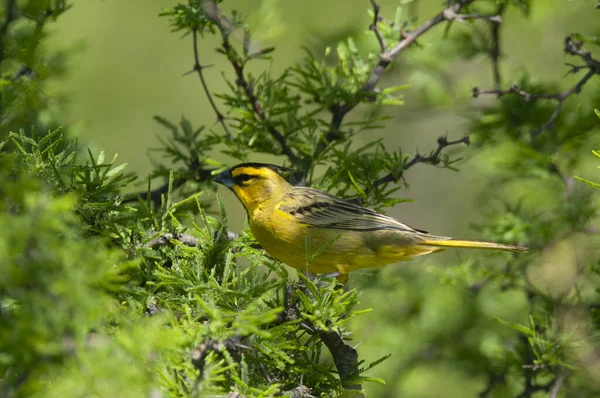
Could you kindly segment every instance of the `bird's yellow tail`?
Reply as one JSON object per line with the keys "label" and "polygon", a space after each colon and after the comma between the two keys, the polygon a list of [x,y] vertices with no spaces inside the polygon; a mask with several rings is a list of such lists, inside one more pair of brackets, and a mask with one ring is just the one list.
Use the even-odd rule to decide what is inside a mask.
{"label": "bird's yellow tail", "polygon": [[463,240],[450,238],[432,237],[431,238],[422,240],[419,245],[439,247],[473,248],[477,249],[498,250],[517,252],[527,251],[527,248],[520,246],[496,243],[492,242],[472,240]]}

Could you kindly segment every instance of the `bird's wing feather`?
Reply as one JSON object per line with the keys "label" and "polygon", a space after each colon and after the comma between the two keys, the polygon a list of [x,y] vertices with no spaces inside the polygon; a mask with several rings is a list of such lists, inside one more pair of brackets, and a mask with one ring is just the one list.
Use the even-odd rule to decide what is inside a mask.
{"label": "bird's wing feather", "polygon": [[278,209],[297,218],[301,222],[315,228],[325,228],[364,231],[387,230],[398,230],[410,232],[426,232],[417,230],[392,218],[365,207],[344,201],[328,193],[311,188],[295,187],[281,201],[278,205]]}

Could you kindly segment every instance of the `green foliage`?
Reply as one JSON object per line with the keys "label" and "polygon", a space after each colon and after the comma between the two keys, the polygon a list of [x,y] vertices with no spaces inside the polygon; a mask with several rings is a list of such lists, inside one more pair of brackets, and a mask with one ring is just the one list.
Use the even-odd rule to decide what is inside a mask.
{"label": "green foliage", "polygon": [[[233,67],[235,78],[227,81],[229,92],[217,94],[230,115],[224,119],[237,131],[233,137],[219,133],[213,135],[225,148],[223,153],[245,161],[251,153],[283,154],[309,184],[318,186],[323,183],[314,173],[316,166],[327,166],[325,175],[337,173],[339,164],[353,165],[357,161],[370,168],[365,174],[370,176],[387,173],[401,174],[402,166],[409,158],[399,153],[394,155],[394,161],[388,155],[381,156],[381,145],[369,145],[349,151],[351,139],[358,134],[379,128],[387,117],[381,113],[385,105],[402,105],[403,101],[396,92],[406,89],[405,85],[388,87],[377,92],[364,90],[379,59],[379,53],[375,50],[364,51],[350,38],[337,45],[335,53],[328,47],[321,58],[317,57],[307,48],[305,57],[276,76],[268,69],[257,76],[246,72],[249,63],[269,59],[274,54],[272,48],[257,49],[249,30],[236,12],[227,16],[200,1],[192,1],[185,5],[179,5],[162,13],[167,17],[176,31],[211,33],[220,36],[221,46],[217,51],[224,55]],[[351,196],[367,195],[367,203],[381,205],[381,199],[398,189],[389,180],[375,186],[364,178],[353,179],[345,175],[346,187],[339,189],[340,194],[347,193],[350,186],[355,190]],[[342,122],[346,113],[359,104],[366,104],[368,110],[361,121]],[[240,49],[231,38],[238,31],[242,32],[244,39]],[[385,205],[392,205],[395,201],[383,201]],[[449,165],[452,161],[444,161],[439,165]],[[371,162],[379,157],[384,161]]]}
{"label": "green foliage", "polygon": [[[465,261],[450,269],[438,272],[447,282],[470,289],[485,297],[487,290],[516,291],[527,297],[529,317],[517,323],[495,318],[503,325],[517,332],[511,343],[519,350],[510,352],[510,360],[487,355],[488,367],[494,369],[486,396],[497,388],[495,375],[515,375],[524,386],[521,397],[540,391],[550,391],[558,385],[569,396],[594,396],[599,382],[592,369],[597,365],[584,360],[582,346],[590,347],[598,344],[597,333],[589,327],[590,311],[580,313],[578,308],[591,308],[599,297],[588,289],[599,282],[593,273],[596,256],[586,246],[593,243],[598,213],[598,203],[592,192],[577,184],[572,176],[590,145],[597,146],[599,126],[593,116],[593,107],[599,100],[596,81],[589,83],[591,87],[581,94],[585,99],[578,102],[557,102],[555,93],[561,93],[558,83],[540,83],[524,72],[507,91],[503,91],[495,103],[473,113],[470,129],[474,144],[484,152],[478,163],[488,170],[484,191],[492,193],[481,198],[494,198],[496,205],[488,204],[486,221],[477,227],[486,240],[527,242],[530,252],[523,256],[504,256],[495,260],[491,256]],[[548,194],[530,195],[532,188]],[[570,380],[567,386],[561,385],[566,378]],[[558,117],[554,116],[558,109],[562,111]]]}
{"label": "green foliage", "polygon": [[[314,335],[331,332],[344,337],[344,323],[353,316],[352,308],[357,302],[357,292],[337,289],[335,283],[316,283],[304,277],[301,285],[289,285],[286,270],[249,245],[244,237],[230,242],[223,223],[200,212],[204,226],[184,227],[178,218],[181,201],[173,204],[169,196],[158,208],[133,207],[123,204],[116,192],[133,179],[111,163],[106,165],[101,156],[79,163],[74,151],[67,149],[55,154],[54,148],[65,146],[58,130],[39,140],[22,135],[10,135],[17,149],[0,153],[3,164],[2,211],[0,223],[7,231],[2,237],[0,257],[7,266],[0,281],[2,304],[2,376],[4,390],[59,395],[75,385],[85,395],[107,382],[109,391],[127,391],[135,397],[159,389],[178,395],[197,393],[225,394],[232,388],[244,395],[265,396],[295,388],[300,383],[308,383],[315,392],[335,391],[343,387],[331,372],[331,365],[321,361],[323,342]],[[177,238],[160,240],[169,231],[189,231],[193,244],[180,242]],[[110,381],[115,358],[133,367]],[[159,320],[145,319],[141,314],[155,315]],[[245,267],[238,263],[241,258],[251,260]],[[223,209],[220,219],[227,220]],[[110,247],[126,248],[120,252]]]}
{"label": "green foliage", "polygon": [[127,219],[131,219],[135,209],[120,205],[123,198],[121,190],[136,179],[134,175],[121,173],[127,164],[115,166],[116,157],[109,163],[104,163],[104,153],[102,152],[96,157],[88,150],[89,159],[85,163],[80,163],[77,158],[77,153],[73,148],[75,143],[69,143],[63,150],[61,130],[56,130],[37,140],[33,137],[29,137],[22,132],[18,134],[9,133],[9,139],[19,152],[21,168],[27,170],[33,175],[53,187],[57,195],[62,195],[70,193],[81,199],[75,207],[75,211],[81,218],[87,228],[98,233],[109,236],[119,234],[122,225]]}
{"label": "green foliage", "polygon": [[3,229],[0,246],[0,257],[4,265],[0,282],[1,320],[0,325],[2,390],[9,394],[17,391],[34,392],[44,384],[44,376],[53,372],[56,364],[62,363],[85,346],[95,330],[102,330],[117,306],[109,294],[119,290],[125,279],[126,269],[133,264],[125,261],[123,253],[108,248],[101,239],[82,239],[84,232],[74,211],[77,198],[73,195],[55,196],[55,192],[24,169],[24,159],[16,154],[1,153],[3,179],[0,224]]}
{"label": "green foliage", "polygon": [[[54,125],[55,103],[41,90],[47,80],[62,73],[62,55],[44,53],[45,25],[70,8],[64,1],[8,1],[2,12],[0,125],[4,140],[0,146],[0,257],[0,396],[155,396],[257,396],[353,396],[365,390],[382,396],[385,382],[410,383],[426,365],[469,376],[471,390],[480,396],[531,396],[556,390],[567,396],[597,396],[599,360],[588,355],[598,346],[598,258],[594,250],[598,207],[594,191],[572,179],[592,145],[598,148],[599,124],[592,111],[600,100],[598,61],[583,46],[597,44],[595,33],[572,34],[565,42],[565,51],[586,66],[570,66],[569,77],[581,79],[565,90],[563,81],[540,81],[534,71],[515,72],[507,89],[499,64],[498,19],[513,7],[528,15],[531,1],[447,1],[444,38],[431,43],[422,35],[413,44],[407,41],[425,22],[414,17],[408,1],[401,1],[390,21],[376,7],[370,12],[372,46],[357,36],[320,49],[306,48],[301,60],[276,73],[267,64],[278,52],[255,41],[243,14],[221,10],[221,1],[188,0],[162,12],[174,30],[192,38],[198,86],[204,86],[218,123],[210,127],[193,125],[185,116],[176,124],[159,115],[154,118],[169,134],[155,151],[160,157],[143,193],[130,193],[138,176],[124,171],[126,165],[82,149]],[[266,154],[295,168],[295,180],[380,209],[404,200],[393,195],[408,185],[404,174],[419,162],[456,171],[463,154],[447,153],[448,146],[474,142],[472,164],[487,173],[480,196],[484,217],[475,227],[482,239],[527,245],[528,254],[471,254],[429,274],[389,267],[348,289],[327,278],[298,276],[260,250],[249,233],[231,234],[223,204],[212,195],[211,176],[224,167],[217,159],[222,153],[238,162]],[[402,60],[402,81],[423,95],[411,104],[415,109],[447,105],[453,101],[450,64],[488,58],[494,67],[494,90],[473,89],[473,96],[495,95],[486,105],[470,109],[465,138],[450,140],[444,136],[424,155],[390,147],[375,133],[389,118],[391,107],[405,104],[398,92],[410,88],[404,84],[378,88],[383,74],[395,73],[390,63],[404,48],[410,48]],[[212,95],[198,60],[198,38],[214,36],[233,73],[224,72],[228,90]],[[386,348],[384,355],[353,349],[352,336],[361,342],[369,329],[375,329],[364,344]],[[377,325],[361,323],[369,310],[360,308],[359,298],[377,310]],[[577,178],[597,189],[596,182]],[[439,392],[430,384],[429,397]],[[208,213],[214,203],[219,215]]]}

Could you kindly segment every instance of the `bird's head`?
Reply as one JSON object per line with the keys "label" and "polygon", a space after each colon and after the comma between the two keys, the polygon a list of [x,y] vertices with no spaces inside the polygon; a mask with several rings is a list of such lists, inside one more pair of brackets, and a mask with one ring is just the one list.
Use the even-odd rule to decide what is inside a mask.
{"label": "bird's head", "polygon": [[288,170],[275,165],[260,163],[242,163],[231,168],[221,173],[214,178],[215,182],[222,184],[233,190],[237,197],[248,211],[254,210],[259,204],[269,200],[277,200],[284,195],[291,186],[278,172]]}

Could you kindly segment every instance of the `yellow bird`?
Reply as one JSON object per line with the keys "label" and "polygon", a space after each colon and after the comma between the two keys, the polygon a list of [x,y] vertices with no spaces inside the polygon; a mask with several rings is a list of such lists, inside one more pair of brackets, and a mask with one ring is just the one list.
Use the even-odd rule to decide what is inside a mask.
{"label": "yellow bird", "polygon": [[527,249],[523,247],[483,241],[463,240],[434,235],[418,230],[373,210],[350,203],[325,192],[313,188],[292,186],[278,172],[284,169],[275,165],[259,163],[243,163],[221,173],[213,180],[232,189],[247,211],[251,232],[269,255],[296,269],[317,274],[333,274],[341,281],[346,281],[348,272],[367,267],[378,267],[437,251],[447,247],[490,249],[519,252]]}

